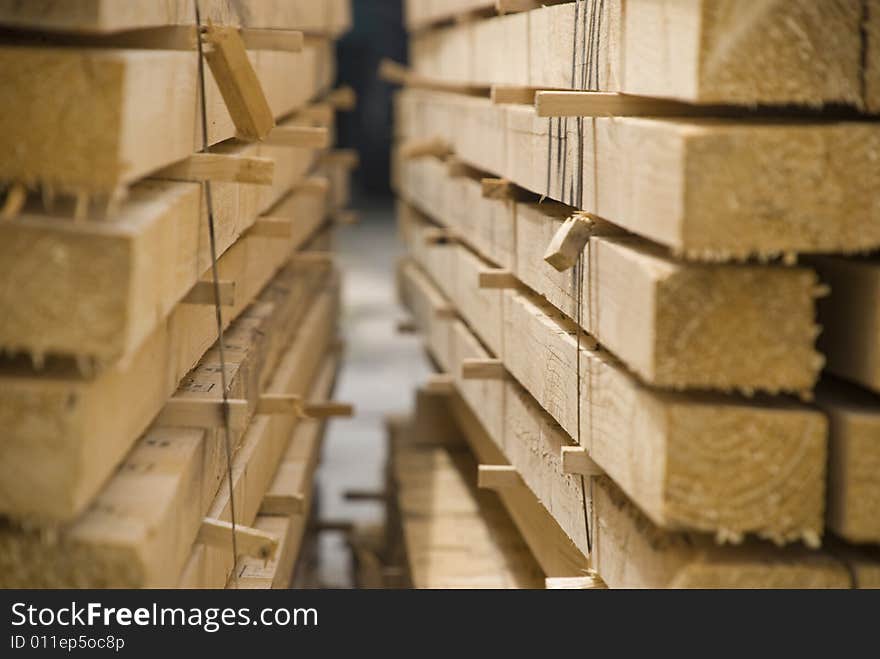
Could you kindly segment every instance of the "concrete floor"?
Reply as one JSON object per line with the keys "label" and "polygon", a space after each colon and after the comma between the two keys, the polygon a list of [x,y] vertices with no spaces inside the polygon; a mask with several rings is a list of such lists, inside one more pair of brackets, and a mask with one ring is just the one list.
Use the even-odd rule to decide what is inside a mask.
{"label": "concrete floor", "polygon": [[[344,305],[342,329],[347,348],[336,392],[336,400],[354,403],[358,411],[353,419],[332,421],[328,426],[322,463],[317,475],[321,520],[333,521],[378,522],[384,517],[381,505],[370,502],[346,502],[343,497],[346,490],[380,491],[383,487],[386,452],[384,417],[390,413],[407,412],[412,406],[415,387],[431,372],[418,337],[396,333],[397,322],[405,316],[396,299],[395,268],[403,247],[397,239],[391,200],[367,201],[358,204],[361,220],[360,224],[339,230],[337,241],[338,260],[344,272]],[[343,588],[352,587],[348,554],[342,533],[324,532],[320,536],[318,577],[322,587]]]}

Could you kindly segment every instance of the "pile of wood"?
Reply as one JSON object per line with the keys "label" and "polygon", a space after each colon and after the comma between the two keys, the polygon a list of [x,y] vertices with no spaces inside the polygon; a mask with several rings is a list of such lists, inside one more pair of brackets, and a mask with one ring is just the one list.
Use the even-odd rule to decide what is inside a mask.
{"label": "pile of wood", "polygon": [[335,90],[334,40],[350,26],[349,2],[199,0],[149,1],[84,0],[31,3],[0,0],[0,90],[0,183],[5,194],[0,225],[0,307],[0,421],[0,584],[5,587],[285,587],[291,578],[306,520],[324,420],[351,410],[330,401],[338,363],[339,276],[331,252],[334,225],[347,218],[347,177],[354,155],[331,150],[335,110],[352,106],[351,90]]}
{"label": "pile of wood", "polygon": [[880,110],[880,5],[873,0],[746,2],[639,0],[556,2],[462,0],[454,3],[410,0],[411,68],[387,62],[381,73],[404,87],[397,97],[395,183],[401,232],[410,252],[399,268],[399,291],[440,372],[457,417],[479,437],[486,485],[498,490],[546,576],[590,588],[600,580],[610,587],[868,587],[880,585],[880,267],[880,166],[880,126],[867,115]]}

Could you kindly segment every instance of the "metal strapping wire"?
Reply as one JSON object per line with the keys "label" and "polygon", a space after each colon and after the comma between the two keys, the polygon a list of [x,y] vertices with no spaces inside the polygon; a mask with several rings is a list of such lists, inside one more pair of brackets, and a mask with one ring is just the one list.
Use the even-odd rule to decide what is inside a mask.
{"label": "metal strapping wire", "polygon": [[[237,572],[235,568],[238,556],[237,545],[236,512],[235,508],[232,463],[232,438],[224,340],[224,329],[222,313],[217,254],[215,224],[211,182],[206,180],[202,183],[206,199],[215,307],[222,392],[222,405],[227,473],[231,522],[233,570],[233,583],[237,589],[238,585]],[[200,88],[200,109],[202,133],[202,152],[207,153],[210,149],[208,133],[203,35],[199,0],[194,0],[198,54],[198,73]]]}

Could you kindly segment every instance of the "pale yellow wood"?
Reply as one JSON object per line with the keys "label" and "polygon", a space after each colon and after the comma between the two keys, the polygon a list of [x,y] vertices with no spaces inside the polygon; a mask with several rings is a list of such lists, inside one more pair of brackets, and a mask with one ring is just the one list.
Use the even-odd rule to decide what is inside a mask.
{"label": "pale yellow wood", "polygon": [[519,282],[514,274],[508,270],[500,269],[485,269],[479,273],[477,286],[482,289],[503,289],[516,288],[519,284]]}
{"label": "pale yellow wood", "polygon": [[447,142],[441,138],[433,138],[420,141],[404,143],[400,150],[400,156],[405,160],[409,160],[431,156],[435,156],[442,157],[449,153],[449,147]]}
{"label": "pale yellow wood", "polygon": [[[68,525],[59,526],[50,542],[37,531],[24,532],[9,526],[1,535],[4,584],[25,587],[168,587],[176,584],[198,529],[227,474],[223,433],[181,428],[151,429],[144,435],[92,501],[93,505]],[[239,349],[228,353],[227,360],[237,370],[229,375],[232,390],[243,393],[246,380],[266,380],[269,390],[304,394],[314,373],[312,352],[319,349],[327,334],[326,325],[318,321],[299,322],[300,317],[328,317],[334,307],[326,302],[310,303],[316,290],[333,285],[314,272],[299,274],[290,269],[283,274],[276,291],[288,290],[289,298],[278,298],[278,311],[288,327],[302,327],[287,357],[288,332],[277,330],[267,333],[275,338],[267,348],[265,371],[280,359],[282,364],[269,384],[269,373],[256,379],[254,368],[244,365]],[[257,339],[259,331],[271,329],[256,315],[227,331],[227,341],[242,346]],[[243,439],[237,432],[232,441],[244,445],[270,431],[282,434],[290,427],[287,421],[257,417]],[[192,384],[197,391],[217,386],[216,355],[208,355],[203,369],[194,370]],[[267,311],[264,304],[260,311],[264,319]]]}
{"label": "pale yellow wood", "polygon": [[234,306],[235,302],[235,282],[223,281],[218,282],[216,288],[213,281],[202,280],[198,282],[183,299],[183,303],[190,304],[215,305],[218,301],[218,293],[219,295],[219,304],[222,306]]}
{"label": "pale yellow wood", "polygon": [[[248,402],[244,400],[230,400],[224,405],[222,401],[206,398],[183,398],[179,399],[171,397],[153,422],[155,427],[183,427],[215,429],[224,427],[228,415],[230,427],[240,429],[245,427],[249,418]],[[228,414],[224,409],[228,407]]]}
{"label": "pale yellow wood", "polygon": [[27,199],[27,190],[22,184],[12,184],[6,192],[5,199],[0,214],[0,221],[7,221],[15,219],[21,211]]}
{"label": "pale yellow wood", "polygon": [[264,29],[244,28],[240,30],[240,35],[247,50],[277,50],[291,52],[301,52],[304,46],[304,35],[301,31],[277,29]]}
{"label": "pale yellow wood", "polygon": [[565,221],[558,229],[545,251],[543,260],[560,272],[564,272],[574,267],[586,247],[593,229],[594,223],[588,216],[581,214],[574,214]]}
{"label": "pale yellow wood", "polygon": [[563,473],[579,475],[589,477],[601,476],[605,474],[604,470],[592,460],[586,450],[580,447],[566,447],[561,448],[561,460]]}
{"label": "pale yellow wood", "polygon": [[[56,520],[70,519],[80,513],[193,366],[216,340],[216,322],[214,310],[208,306],[179,304],[162,325],[150,333],[130,358],[91,378],[72,371],[69,366],[49,363],[45,372],[37,372],[21,363],[7,363],[0,373],[0,414],[7,440],[0,445],[0,483],[16,483],[16,487],[0,487],[0,509],[6,516],[37,516]],[[276,215],[296,215],[298,221],[295,235],[289,241],[245,235],[218,260],[219,278],[237,282],[236,304],[222,315],[227,324],[240,314],[288,259],[292,251],[313,235],[324,220],[324,202],[312,196],[292,194],[276,206]],[[62,447],[56,443],[60,432],[66,438]],[[105,414],[108,408],[117,410],[116,414]]]}
{"label": "pale yellow wood", "polygon": [[268,533],[246,526],[236,525],[233,532],[233,523],[209,518],[205,518],[202,522],[196,537],[196,543],[223,550],[230,551],[233,543],[232,536],[235,535],[236,546],[240,556],[248,556],[268,560],[274,558],[279,542],[278,537]]}
{"label": "pale yellow wood", "polygon": [[[191,52],[112,49],[37,48],[23,47],[0,48],[0,83],[10,98],[0,111],[0,155],[0,177],[71,194],[85,191],[107,193],[202,150],[198,94],[197,60]],[[301,53],[258,51],[249,54],[274,116],[283,117],[302,107],[329,86],[331,52],[326,42],[309,44]],[[210,70],[206,75],[209,144],[216,144],[235,135],[235,128]],[[290,78],[292,70],[301,74]]]}
{"label": "pale yellow wood", "polygon": [[353,405],[345,403],[331,402],[317,402],[314,401],[303,404],[303,413],[306,418],[317,419],[342,418],[349,418],[355,415],[355,409]]}
{"label": "pale yellow wood", "polygon": [[279,395],[273,394],[263,394],[257,403],[256,414],[291,414],[295,415],[301,412],[303,403],[300,397],[291,395],[283,394]]}
{"label": "pale yellow wood", "polygon": [[328,129],[324,127],[294,126],[278,126],[269,133],[265,140],[267,144],[302,148],[323,149],[330,146],[330,137]]}
{"label": "pale yellow wood", "polygon": [[546,578],[544,587],[548,590],[582,590],[607,589],[607,584],[606,586],[599,576],[583,576],[579,577],[568,577]]}
{"label": "pale yellow wood", "polygon": [[[123,0],[43,0],[37,4],[15,0],[1,0],[0,5],[0,24],[34,29],[91,33],[108,33],[162,26],[195,24],[195,15],[192,0]],[[244,26],[257,29],[284,29],[305,30],[313,34],[337,35],[346,30],[350,20],[350,0],[337,0],[317,2],[313,0],[261,0],[245,3],[228,0],[199,0],[203,21]]]}
{"label": "pale yellow wood", "polygon": [[288,240],[294,235],[294,223],[288,219],[264,216],[258,219],[254,224],[249,231],[249,235],[265,238],[275,238]]}
{"label": "pale yellow wood", "polygon": [[469,358],[462,361],[461,366],[461,375],[464,380],[496,380],[503,379],[507,377],[503,364],[500,359],[486,359],[482,360]]}
{"label": "pale yellow wood", "polygon": [[274,178],[274,161],[267,158],[245,157],[216,153],[199,153],[191,156],[182,162],[159,171],[155,174],[155,178],[182,181],[205,181],[230,182],[263,185],[272,185]]}

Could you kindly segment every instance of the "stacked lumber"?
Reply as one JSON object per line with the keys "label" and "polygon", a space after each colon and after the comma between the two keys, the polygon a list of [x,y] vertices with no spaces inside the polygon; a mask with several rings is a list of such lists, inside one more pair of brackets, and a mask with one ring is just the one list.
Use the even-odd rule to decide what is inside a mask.
{"label": "stacked lumber", "polygon": [[0,183],[6,193],[0,232],[0,271],[6,283],[0,296],[0,414],[5,429],[0,448],[0,584],[5,587],[279,588],[289,586],[310,509],[312,485],[325,419],[351,413],[350,406],[330,402],[341,353],[336,336],[341,280],[332,255],[334,227],[348,215],[348,174],[356,159],[332,148],[334,113],[353,104],[349,89],[332,90],[336,71],[332,43],[350,24],[349,2],[125,2],[78,0],[38,3],[0,2],[3,105]]}
{"label": "stacked lumber", "polygon": [[[390,426],[389,441],[391,493],[401,536],[409,582],[415,589],[518,589],[543,587],[543,574],[496,495],[484,489],[478,489],[477,466],[460,429],[452,422],[446,394],[421,391],[413,417]],[[447,422],[435,423],[439,414]]]}
{"label": "stacked lumber", "polygon": [[880,333],[878,324],[880,224],[876,159],[880,129],[862,113],[876,109],[872,89],[880,12],[864,0],[829,2],[667,2],[652,0],[617,2],[498,3],[502,16],[475,2],[451,19],[431,3],[412,1],[411,70],[387,62],[382,73],[403,86],[396,99],[394,182],[401,234],[410,252],[399,267],[399,292],[450,392],[454,414],[483,452],[478,455],[489,485],[498,491],[553,587],[878,587],[880,475]]}

